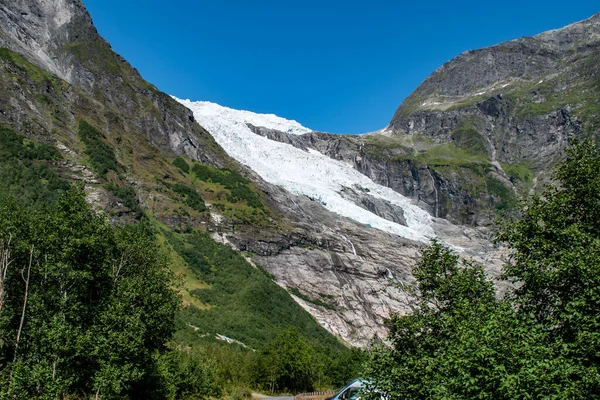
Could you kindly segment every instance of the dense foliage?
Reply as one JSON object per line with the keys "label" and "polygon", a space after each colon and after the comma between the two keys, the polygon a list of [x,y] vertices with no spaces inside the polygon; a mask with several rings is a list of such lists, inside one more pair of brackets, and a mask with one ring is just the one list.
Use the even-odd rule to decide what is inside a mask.
{"label": "dense foliage", "polygon": [[261,351],[256,362],[256,367],[253,371],[255,380],[263,387],[268,388],[272,393],[276,390],[297,393],[303,391],[309,391],[314,389],[315,373],[318,367],[316,355],[306,341],[302,339],[294,328],[281,333]]}
{"label": "dense foliage", "polygon": [[105,178],[107,173],[111,170],[117,172],[122,169],[117,160],[114,151],[106,142],[104,135],[91,125],[84,120],[79,120],[79,137],[85,146],[85,153],[89,158],[92,169],[102,178]]}
{"label": "dense foliage", "polygon": [[180,196],[181,196],[185,204],[186,204],[191,208],[199,212],[203,212],[206,211],[206,206],[201,196],[195,188],[184,185],[179,183],[174,183],[176,184],[170,185],[171,189]]}
{"label": "dense foliage", "polygon": [[[157,223],[152,225],[145,218],[136,226],[116,227],[90,210],[80,189],[74,188],[53,170],[53,163],[62,157],[54,147],[28,140],[6,128],[0,128],[0,259],[5,272],[0,287],[0,398],[150,398],[243,397],[250,388],[279,391],[288,391],[340,385],[355,375],[363,354],[346,348],[330,335],[262,270],[254,268],[238,252],[215,242],[204,233],[178,234]],[[105,172],[105,188],[116,196],[141,219],[144,215],[134,189],[121,178],[114,154],[101,134],[85,122],[80,122],[80,133],[95,172]],[[166,250],[176,253],[201,285],[191,294],[206,307],[197,308],[192,305],[178,312],[181,300],[173,289],[177,285],[167,267]],[[189,206],[199,211],[205,211],[204,201],[194,187],[171,183],[170,188]],[[249,184],[238,173],[210,171],[221,174],[220,182],[233,188]],[[227,335],[247,343],[248,347],[214,340],[217,333]],[[160,249],[155,239],[156,229],[164,229],[160,236],[168,238],[167,248]],[[272,374],[268,380],[261,372],[267,365]]]}
{"label": "dense foliage", "polygon": [[281,288],[265,274],[248,263],[242,255],[225,245],[215,242],[207,234],[197,232],[188,235],[168,233],[169,239],[179,253],[192,269],[196,276],[207,284],[206,288],[193,290],[193,295],[208,307],[204,310],[190,309],[186,311],[186,319],[193,325],[201,328],[203,332],[219,333],[235,338],[255,348],[275,338],[277,334],[291,325],[298,327],[308,337],[314,338],[325,345],[333,347],[340,346],[337,341],[322,328],[309,314],[301,312],[301,307],[295,303],[286,291]]}
{"label": "dense foliage", "polygon": [[143,216],[143,212],[139,204],[138,200],[138,196],[135,190],[131,186],[124,184],[118,184],[114,182],[109,182],[103,186],[111,193],[122,200],[124,206],[128,208],[132,211],[136,213],[137,219],[139,219]]}
{"label": "dense foliage", "polygon": [[557,185],[548,187],[524,208],[522,218],[505,224],[499,237],[512,251],[509,262],[504,266],[504,278],[513,282],[516,288],[501,300],[497,298],[494,286],[486,279],[481,266],[459,259],[452,251],[435,242],[423,252],[423,256],[415,271],[417,297],[412,315],[391,317],[390,347],[381,347],[374,351],[367,373],[373,380],[373,385],[388,393],[391,399],[452,398],[506,399],[533,398],[595,398],[600,392],[599,358],[600,341],[600,150],[590,141],[575,145],[568,151],[566,160],[558,166],[554,175]]}
{"label": "dense foliage", "polygon": [[52,398],[75,393],[101,393],[103,398],[141,392],[143,387],[154,384],[149,378],[155,373],[154,352],[161,350],[172,334],[174,314],[180,301],[169,287],[171,276],[150,232],[144,230],[144,226],[115,228],[103,219],[92,215],[81,193],[69,191],[55,205],[43,206],[39,210],[24,210],[12,202],[0,205],[0,218],[3,222],[0,234],[4,253],[10,252],[3,285],[5,298],[1,312],[1,355],[5,393],[21,398],[43,397]]}
{"label": "dense foliage", "polygon": [[186,173],[189,173],[190,168],[188,163],[182,158],[180,157],[178,157],[174,159],[172,163],[174,165]]}
{"label": "dense foliage", "polygon": [[58,197],[58,193],[68,188],[68,184],[57,175],[48,165],[48,161],[60,159],[61,155],[54,147],[27,140],[22,136],[17,134],[8,128],[0,127],[0,193],[10,194],[19,200],[19,204],[30,205],[45,201],[53,201]]}
{"label": "dense foliage", "polygon": [[250,188],[249,181],[240,175],[237,171],[226,169],[221,170],[202,164],[195,164],[191,170],[197,178],[203,181],[211,182],[219,184],[230,191],[230,195],[228,197],[228,201],[233,203],[241,201],[245,201],[248,206],[258,209],[264,208],[259,196]]}

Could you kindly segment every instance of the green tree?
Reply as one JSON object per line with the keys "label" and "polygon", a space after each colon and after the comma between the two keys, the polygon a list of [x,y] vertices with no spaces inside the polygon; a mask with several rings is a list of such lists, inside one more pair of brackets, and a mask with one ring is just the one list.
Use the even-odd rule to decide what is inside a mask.
{"label": "green tree", "polygon": [[106,178],[108,171],[120,172],[122,170],[122,166],[117,161],[115,153],[111,146],[107,144],[105,135],[84,120],[80,120],[78,128],[80,140],[85,144],[85,153],[89,158],[92,169],[102,178]]}
{"label": "green tree", "polygon": [[42,206],[38,209],[25,208],[13,201],[1,201],[0,206],[0,240],[9,264],[3,281],[4,293],[3,305],[0,311],[0,367],[3,371],[0,396],[20,398],[56,398],[79,393],[96,394],[105,399],[127,397],[135,398],[153,383],[153,378],[157,373],[154,353],[166,351],[164,344],[170,338],[174,327],[174,315],[180,304],[179,298],[171,288],[175,283],[148,225],[115,227],[91,211],[81,191],[74,189],[64,193],[56,203]]}
{"label": "green tree", "polygon": [[600,363],[600,149],[590,140],[572,145],[567,151],[565,160],[558,165],[553,176],[556,184],[548,187],[539,195],[534,197],[519,220],[507,223],[498,239],[506,242],[513,251],[510,262],[505,265],[504,276],[518,285],[514,295],[514,302],[521,315],[533,315],[535,323],[547,332],[552,345],[565,364],[571,365],[572,369],[570,380],[582,394],[600,391],[600,377],[598,367]]}
{"label": "green tree", "polygon": [[273,392],[287,392],[296,393],[300,391],[309,391],[313,389],[314,367],[314,355],[312,349],[304,339],[300,336],[294,327],[281,333],[261,351],[257,361],[256,374],[255,380],[262,387]]}
{"label": "green tree", "polygon": [[171,399],[182,399],[204,397],[214,397],[222,395],[220,385],[221,383],[216,375],[217,368],[204,352],[197,350],[178,347],[171,351],[157,355],[157,363],[161,381],[160,385],[166,398]]}
{"label": "green tree", "polygon": [[181,170],[186,173],[189,173],[190,168],[188,163],[182,158],[180,157],[178,157],[173,160],[172,164],[179,168]]}
{"label": "green tree", "polygon": [[500,305],[495,299],[493,286],[487,278],[481,266],[467,261],[459,262],[459,257],[435,240],[431,246],[425,249],[421,259],[413,271],[416,281],[415,289],[418,290],[412,313],[405,316],[395,315],[391,317],[389,339],[393,347],[380,347],[375,350],[367,368],[366,375],[372,379],[375,386],[389,394],[392,398],[412,399],[421,398],[443,398],[454,392],[469,398],[473,393],[485,388],[486,382],[480,381],[481,373],[488,361],[488,342],[496,339],[485,335],[484,326],[497,323],[494,318]]}
{"label": "green tree", "polygon": [[376,387],[387,392],[392,399],[445,398],[515,399],[524,398],[596,398],[600,392],[598,362],[600,346],[599,306],[600,296],[600,151],[591,141],[571,146],[564,161],[558,165],[554,175],[555,185],[549,186],[524,207],[521,219],[505,223],[498,240],[505,242],[512,251],[510,261],[504,266],[504,276],[514,282],[516,289],[501,300],[496,299],[494,288],[486,278],[481,267],[462,261],[448,249],[435,242],[423,252],[422,258],[414,270],[417,291],[414,313],[404,316],[394,315],[390,322],[390,346],[379,347],[373,353],[366,372]]}

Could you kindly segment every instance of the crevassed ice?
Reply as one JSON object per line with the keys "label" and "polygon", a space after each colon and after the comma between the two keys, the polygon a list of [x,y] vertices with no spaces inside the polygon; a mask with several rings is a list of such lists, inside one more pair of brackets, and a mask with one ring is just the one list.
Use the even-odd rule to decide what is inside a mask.
{"label": "crevassed ice", "polygon": [[[296,122],[284,119],[271,114],[259,114],[227,108],[210,102],[184,100],[173,98],[192,110],[197,121],[208,130],[229,155],[252,169],[268,182],[280,186],[293,193],[308,196],[319,201],[328,209],[336,213],[372,227],[413,240],[425,241],[434,236],[433,221],[428,213],[414,204],[407,198],[389,188],[379,185],[357,171],[349,164],[332,159],[315,150],[304,151],[287,144],[277,142],[255,134],[247,127],[246,123],[293,134],[302,134],[312,131]],[[343,186],[349,187],[355,184],[368,189],[370,195],[386,200],[402,208],[408,227],[387,220],[372,213],[343,198],[339,193]]]}

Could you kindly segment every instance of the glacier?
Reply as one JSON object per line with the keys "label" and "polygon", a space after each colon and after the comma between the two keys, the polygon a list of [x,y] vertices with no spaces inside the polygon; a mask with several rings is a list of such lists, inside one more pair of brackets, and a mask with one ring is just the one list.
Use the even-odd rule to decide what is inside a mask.
{"label": "glacier", "polygon": [[[387,187],[378,184],[354,169],[352,165],[331,158],[313,149],[306,151],[284,143],[274,141],[254,133],[247,124],[297,135],[305,134],[312,131],[295,121],[282,118],[272,114],[261,114],[228,108],[211,102],[184,100],[172,97],[177,101],[190,109],[193,113],[195,118],[215,139],[218,144],[232,157],[253,170],[266,181],[279,186],[294,194],[307,196],[319,202],[330,211],[377,229],[409,239],[424,242],[435,236],[433,217],[407,198]],[[407,227],[380,217],[344,198],[339,193],[343,187],[350,187],[355,185],[368,189],[369,195],[383,199],[403,209]]]}

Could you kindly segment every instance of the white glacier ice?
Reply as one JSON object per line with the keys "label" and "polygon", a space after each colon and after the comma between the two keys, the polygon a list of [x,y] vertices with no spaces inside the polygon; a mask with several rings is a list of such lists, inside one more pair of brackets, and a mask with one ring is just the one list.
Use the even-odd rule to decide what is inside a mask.
{"label": "white glacier ice", "polygon": [[[293,134],[302,134],[312,131],[296,122],[284,119],[271,114],[260,114],[228,108],[209,102],[174,99],[191,109],[197,121],[212,134],[215,139],[229,155],[252,169],[268,182],[278,185],[295,194],[304,195],[319,201],[329,210],[375,228],[413,240],[425,241],[434,236],[433,219],[428,213],[414,204],[407,198],[389,188],[377,184],[345,162],[334,160],[313,149],[307,151],[254,134],[245,123]],[[386,200],[402,208],[407,226],[388,221],[360,207],[349,200],[345,199],[338,193],[343,186],[350,187],[355,185],[368,189],[370,195]]]}

